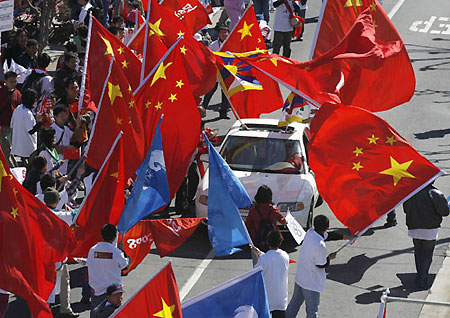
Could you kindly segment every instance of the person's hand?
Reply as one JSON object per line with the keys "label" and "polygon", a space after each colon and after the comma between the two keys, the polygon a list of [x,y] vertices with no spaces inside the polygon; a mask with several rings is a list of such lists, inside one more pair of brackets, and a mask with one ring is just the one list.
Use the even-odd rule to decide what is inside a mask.
{"label": "person's hand", "polygon": [[258,257],[262,255],[264,253],[260,250],[256,247],[257,246],[252,245],[251,244],[251,249],[256,256]]}
{"label": "person's hand", "polygon": [[330,253],[328,256],[329,259],[332,260],[336,258],[337,252],[332,252],[334,253]]}

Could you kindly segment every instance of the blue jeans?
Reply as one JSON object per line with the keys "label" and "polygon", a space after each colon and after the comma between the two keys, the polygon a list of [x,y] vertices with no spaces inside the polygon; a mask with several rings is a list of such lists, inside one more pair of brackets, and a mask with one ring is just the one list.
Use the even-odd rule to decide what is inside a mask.
{"label": "blue jeans", "polygon": [[294,289],[294,293],[288,305],[286,312],[286,318],[295,318],[297,315],[301,306],[305,301],[306,305],[306,314],[307,314],[306,318],[318,318],[318,310],[320,299],[320,293],[318,292],[302,288],[297,284],[295,284]]}
{"label": "blue jeans", "polygon": [[254,2],[254,6],[255,14],[261,14],[264,16],[264,20],[268,23],[269,23],[269,17],[270,19],[269,10],[269,0],[255,0]]}
{"label": "blue jeans", "polygon": [[416,283],[420,286],[428,287],[428,279],[429,269],[431,265],[432,261],[433,254],[436,242],[436,240],[429,240],[413,239],[415,263],[417,272]]}

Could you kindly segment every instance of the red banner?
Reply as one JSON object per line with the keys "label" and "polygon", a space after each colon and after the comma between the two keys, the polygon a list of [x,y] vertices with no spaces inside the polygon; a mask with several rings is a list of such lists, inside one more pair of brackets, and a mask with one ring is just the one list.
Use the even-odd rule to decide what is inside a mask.
{"label": "red banner", "polygon": [[152,235],[151,228],[151,224],[150,220],[142,220],[137,224],[129,231],[124,235],[123,239],[123,243],[124,251],[130,258],[130,263],[128,269],[124,271],[125,274],[129,272],[138,266],[150,251],[152,245],[154,241]]}

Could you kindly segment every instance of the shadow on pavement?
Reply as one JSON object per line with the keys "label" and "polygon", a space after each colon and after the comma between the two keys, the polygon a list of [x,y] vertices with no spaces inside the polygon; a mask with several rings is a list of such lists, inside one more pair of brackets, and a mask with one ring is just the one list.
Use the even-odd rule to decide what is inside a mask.
{"label": "shadow on pavement", "polygon": [[418,133],[414,134],[416,138],[421,140],[435,138],[443,138],[445,135],[450,134],[450,129],[442,129],[438,130],[433,130],[421,133]]}

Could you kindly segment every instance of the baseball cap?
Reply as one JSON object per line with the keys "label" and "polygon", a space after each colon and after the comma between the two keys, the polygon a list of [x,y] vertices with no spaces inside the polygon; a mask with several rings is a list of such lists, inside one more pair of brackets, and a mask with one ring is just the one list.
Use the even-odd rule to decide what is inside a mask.
{"label": "baseball cap", "polygon": [[121,285],[115,284],[111,284],[107,289],[106,294],[109,296],[111,296],[118,293],[123,293],[123,289]]}

